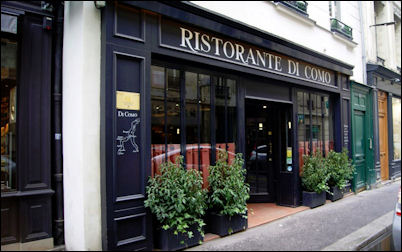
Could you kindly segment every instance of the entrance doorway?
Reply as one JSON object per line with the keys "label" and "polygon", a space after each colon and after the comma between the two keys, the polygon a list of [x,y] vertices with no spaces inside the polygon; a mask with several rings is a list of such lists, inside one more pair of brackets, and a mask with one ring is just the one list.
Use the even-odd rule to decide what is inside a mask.
{"label": "entrance doorway", "polygon": [[250,197],[249,202],[277,202],[284,198],[292,197],[291,182],[290,176],[283,176],[284,174],[291,175],[292,171],[292,155],[287,152],[288,148],[292,146],[291,135],[291,104],[251,99],[245,99],[245,115],[246,125],[245,129],[246,145],[246,150],[245,157],[247,173],[246,180],[250,187]]}
{"label": "entrance doorway", "polygon": [[378,94],[378,110],[379,126],[379,130],[380,160],[381,168],[380,170],[381,180],[388,180],[389,178],[388,149],[388,126],[387,103],[387,95],[385,92],[379,91]]}

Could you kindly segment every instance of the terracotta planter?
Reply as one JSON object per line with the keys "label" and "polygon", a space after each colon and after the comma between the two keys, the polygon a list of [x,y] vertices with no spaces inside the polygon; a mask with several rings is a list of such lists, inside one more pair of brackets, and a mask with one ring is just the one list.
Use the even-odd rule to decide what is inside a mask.
{"label": "terracotta planter", "polygon": [[326,200],[326,192],[324,191],[319,194],[315,192],[309,192],[303,191],[303,205],[312,208],[322,205],[324,205]]}

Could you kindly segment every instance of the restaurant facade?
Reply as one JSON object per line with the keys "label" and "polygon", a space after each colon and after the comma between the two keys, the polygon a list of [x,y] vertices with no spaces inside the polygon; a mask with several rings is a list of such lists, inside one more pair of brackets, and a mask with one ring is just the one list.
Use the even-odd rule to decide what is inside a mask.
{"label": "restaurant facade", "polygon": [[[271,33],[187,1],[140,1],[104,2],[66,1],[56,5],[43,1],[39,3],[2,3],[2,81],[8,89],[2,92],[2,249],[23,250],[29,242],[42,242],[42,249],[65,243],[65,250],[153,250],[152,215],[144,206],[148,179],[159,171],[161,164],[182,155],[186,169],[196,169],[202,172],[205,189],[208,185],[208,167],[215,164],[220,151],[227,150],[230,163],[236,153],[242,153],[247,182],[250,186],[250,203],[275,203],[282,206],[297,207],[302,204],[301,170],[304,156],[319,151],[324,157],[331,150],[347,149],[357,168],[352,181],[345,190],[360,191],[376,183],[380,175],[379,127],[374,121],[384,110],[376,102],[377,96],[386,100],[389,114],[400,104],[400,90],[391,83],[382,83],[381,77],[396,78],[380,68],[367,64],[368,86],[361,79],[361,49],[354,40],[330,29],[315,38],[316,30],[323,31],[306,13],[298,12],[283,2],[271,1],[258,2],[303,23],[314,35],[312,40],[333,41],[323,49],[316,44],[307,46],[296,39],[289,40],[279,33]],[[400,152],[388,157],[390,172],[384,179],[400,176]],[[6,176],[3,180],[3,155],[19,165]],[[271,15],[269,22],[275,23],[278,15]],[[3,27],[3,15],[11,25]],[[391,147],[392,130],[386,137]],[[9,58],[3,61],[3,47]],[[17,31],[11,30],[14,23],[19,25]],[[11,111],[12,105],[16,105],[18,113]],[[388,120],[388,128],[394,121]]]}
{"label": "restaurant facade", "polygon": [[329,150],[341,151],[344,146],[350,151],[351,134],[349,77],[352,73],[353,66],[244,25],[211,13],[186,3],[129,2],[125,4],[107,4],[102,12],[101,69],[101,152],[102,200],[102,230],[106,230],[103,247],[109,249],[133,249],[148,248],[152,246],[151,215],[143,205],[148,177],[157,172],[162,162],[167,160],[174,161],[176,156],[183,155],[185,167],[202,170],[205,182],[208,175],[207,167],[214,164],[219,150],[229,151],[229,163],[236,153],[242,153],[247,171],[246,181],[250,184],[250,202],[275,202],[279,205],[295,207],[301,205],[300,167],[302,167],[302,155],[319,151],[325,156]]}

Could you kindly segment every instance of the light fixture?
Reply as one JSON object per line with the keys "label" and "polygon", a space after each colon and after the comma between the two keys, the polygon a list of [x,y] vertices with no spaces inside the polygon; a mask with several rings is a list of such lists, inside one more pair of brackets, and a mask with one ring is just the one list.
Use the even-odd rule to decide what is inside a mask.
{"label": "light fixture", "polygon": [[291,121],[289,121],[288,124],[288,128],[291,129]]}
{"label": "light fixture", "polygon": [[106,1],[94,1],[94,4],[97,9],[101,9],[101,8],[105,7],[106,3]]}
{"label": "light fixture", "polygon": [[180,133],[180,128],[177,128],[177,135],[181,134]]}
{"label": "light fixture", "polygon": [[263,105],[263,108],[266,109],[268,107],[265,105]]}
{"label": "light fixture", "polygon": [[263,123],[259,123],[259,130],[263,130]]}

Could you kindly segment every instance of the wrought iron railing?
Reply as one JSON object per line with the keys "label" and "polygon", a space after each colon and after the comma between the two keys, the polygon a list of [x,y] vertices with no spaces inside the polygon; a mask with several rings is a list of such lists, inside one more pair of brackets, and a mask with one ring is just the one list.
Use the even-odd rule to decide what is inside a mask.
{"label": "wrought iron railing", "polygon": [[308,3],[305,1],[275,1],[273,2],[277,2],[289,7],[304,15],[308,16],[307,9]]}
{"label": "wrought iron railing", "polygon": [[337,19],[335,18],[331,18],[331,31],[333,31],[338,32],[342,34],[348,38],[352,40],[353,38],[352,32],[352,28],[349,26],[343,23]]}

